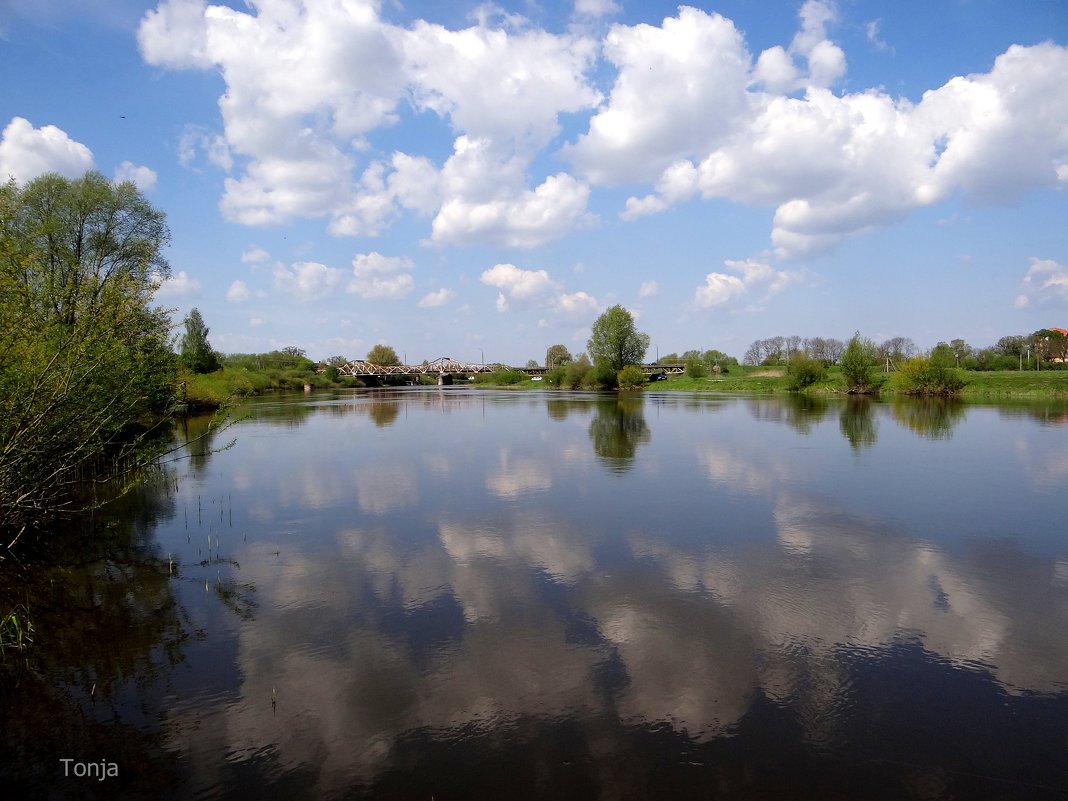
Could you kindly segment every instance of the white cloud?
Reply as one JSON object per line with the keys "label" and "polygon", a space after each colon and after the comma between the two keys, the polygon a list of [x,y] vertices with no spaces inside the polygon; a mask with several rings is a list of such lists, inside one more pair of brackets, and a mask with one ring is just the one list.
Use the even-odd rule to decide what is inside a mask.
{"label": "white cloud", "polygon": [[199,126],[186,126],[179,139],[178,146],[178,153],[179,163],[185,167],[190,167],[195,163],[199,152],[203,152],[211,164],[227,172],[233,168],[233,160],[229,145],[222,135],[214,134]]}
{"label": "white cloud", "polygon": [[774,269],[768,262],[750,258],[745,260],[725,260],[724,264],[733,274],[713,272],[707,274],[703,285],[698,286],[695,291],[695,304],[701,308],[707,308],[724,306],[741,299],[750,299],[758,303],[779,292],[803,277],[803,273],[778,270]]}
{"label": "white cloud", "polygon": [[131,162],[127,160],[122,162],[116,170],[114,177],[114,182],[122,182],[129,181],[134,183],[140,190],[145,191],[150,190],[156,185],[157,179],[157,174],[148,167],[135,165]]}
{"label": "white cloud", "polygon": [[155,294],[156,299],[169,301],[194,298],[200,295],[201,286],[199,282],[193,279],[184,270],[173,274],[168,278],[162,280]]}
{"label": "white cloud", "polygon": [[434,292],[429,293],[419,300],[417,305],[421,308],[433,308],[443,306],[455,297],[456,293],[452,290],[446,288],[442,288]]}
{"label": "white cloud", "polygon": [[644,299],[656,296],[659,292],[659,286],[657,281],[648,281],[642,283],[639,289],[638,295],[639,299]]}
{"label": "white cloud", "polygon": [[677,17],[664,19],[661,28],[645,24],[633,26],[613,25],[604,41],[604,57],[619,69],[608,103],[590,121],[589,131],[564,151],[594,182],[612,184],[651,179],[680,156],[699,153],[729,135],[746,111],[749,58],[742,36],[731,21],[721,16],[682,6]]}
{"label": "white cloud", "polygon": [[551,278],[545,270],[524,270],[512,264],[498,264],[480,274],[480,282],[500,289],[495,305],[500,312],[510,309],[510,301],[516,301],[525,307],[548,308],[565,315],[585,316],[598,308],[597,300],[585,292],[564,293],[559,283]]}
{"label": "white cloud", "polygon": [[340,288],[344,281],[344,270],[313,262],[294,263],[289,269],[284,264],[277,264],[274,269],[274,286],[286,295],[305,303],[325,298]]}
{"label": "white cloud", "polygon": [[241,259],[242,263],[247,263],[255,265],[263,263],[269,259],[269,252],[258,246],[254,246],[241,253]]}
{"label": "white cloud", "polygon": [[952,79],[943,87],[927,92],[917,105],[874,90],[841,96],[811,86],[802,99],[760,93],[752,96],[752,116],[733,141],[713,149],[697,163],[682,158],[661,173],[656,194],[628,200],[625,219],[663,211],[696,195],[776,207],[772,235],[777,255],[786,259],[815,254],[836,246],[844,236],[899,221],[911,211],[961,191],[980,201],[1003,202],[1030,188],[1061,184],[1059,168],[1068,158],[1068,86],[1056,76],[1068,73],[1068,48],[1047,44],[1027,48],[1015,46],[998,58],[990,73]]}
{"label": "white cloud", "polygon": [[577,16],[599,19],[599,18],[621,12],[621,7],[613,0],[575,0],[574,9]]}
{"label": "white cloud", "polygon": [[414,288],[414,280],[410,273],[414,266],[410,259],[403,257],[388,257],[376,252],[355,255],[352,263],[353,269],[351,278],[346,287],[346,291],[357,295],[365,299],[399,299],[407,296]]}
{"label": "white cloud", "polygon": [[252,295],[248,286],[244,281],[236,280],[231,283],[226,294],[226,301],[233,303],[241,303],[247,300]]}
{"label": "white cloud", "polygon": [[503,144],[506,150],[530,154],[542,148],[560,131],[559,114],[577,112],[594,106],[601,99],[583,75],[593,65],[597,47],[591,39],[530,29],[513,33],[485,27],[485,23],[455,32],[438,25],[417,21],[403,41],[414,99],[417,107],[431,110],[452,122],[454,128],[476,138],[485,138]]}
{"label": "white cloud", "polygon": [[15,116],[0,135],[0,180],[5,181],[12,177],[19,183],[24,183],[45,173],[54,172],[70,178],[79,177],[94,166],[93,156],[88,147],[70,138],[67,133],[55,126],[47,125],[35,129],[27,119]]}
{"label": "white cloud", "polygon": [[1031,257],[1030,266],[1023,280],[1018,294],[1014,302],[1015,308],[1022,309],[1028,307],[1032,303],[1068,303],[1068,266],[1061,264],[1054,260]]}

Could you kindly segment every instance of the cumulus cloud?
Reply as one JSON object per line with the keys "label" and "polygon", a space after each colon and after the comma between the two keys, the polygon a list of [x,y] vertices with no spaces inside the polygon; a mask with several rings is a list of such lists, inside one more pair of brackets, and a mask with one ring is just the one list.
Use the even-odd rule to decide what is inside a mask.
{"label": "cumulus cloud", "polygon": [[429,293],[422,297],[417,305],[421,308],[433,308],[443,306],[455,297],[456,293],[452,290],[446,288],[442,288],[434,292]]}
{"label": "cumulus cloud", "polygon": [[1030,260],[1030,266],[1023,280],[1014,304],[1016,308],[1023,309],[1034,303],[1042,304],[1052,302],[1068,303],[1068,267],[1050,259],[1040,259],[1033,256]]}
{"label": "cumulus cloud", "polygon": [[414,288],[414,280],[410,272],[414,267],[410,259],[403,257],[388,257],[376,252],[355,255],[352,264],[354,270],[345,290],[365,299],[399,299],[407,296]]}
{"label": "cumulus cloud", "polygon": [[179,139],[178,146],[178,153],[179,163],[185,167],[192,167],[196,164],[199,154],[203,153],[209,163],[227,172],[231,171],[233,164],[233,160],[230,148],[224,136],[216,133],[211,133],[201,126],[186,126]]}
{"label": "cumulus cloud", "polygon": [[642,283],[639,289],[638,298],[643,299],[656,296],[659,292],[659,286],[657,281],[648,281]]}
{"label": "cumulus cloud", "polygon": [[252,295],[248,286],[244,281],[236,280],[231,283],[226,294],[226,301],[233,303],[241,303],[247,300]]}
{"label": "cumulus cloud", "polygon": [[288,296],[305,303],[325,298],[343,286],[345,274],[343,270],[312,262],[300,262],[287,267],[282,264],[277,264],[274,269],[274,286]]}
{"label": "cumulus cloud", "polygon": [[812,86],[801,99],[764,93],[752,95],[752,115],[734,140],[717,147],[698,161],[682,158],[661,172],[654,195],[630,198],[622,217],[628,219],[665,210],[694,196],[727,198],[750,204],[775,206],[772,241],[780,258],[799,258],[834,248],[844,236],[899,221],[914,209],[935,203],[960,190],[979,202],[1001,202],[1033,187],[1064,185],[1068,170],[1061,169],[1068,161],[1068,87],[1056,77],[1068,69],[1068,49],[1049,43],[1032,47],[1014,46],[997,59],[990,73],[954,78],[941,88],[927,92],[917,105],[875,90],[839,96]]}
{"label": "cumulus cloud", "polygon": [[562,291],[562,285],[550,277],[546,270],[524,270],[512,264],[503,263],[484,271],[480,277],[481,282],[499,289],[496,305],[498,311],[504,312],[511,308],[510,301],[516,301],[524,307],[548,308],[566,315],[587,315],[598,308],[597,300],[583,291],[568,293]]}
{"label": "cumulus cloud", "polygon": [[157,179],[157,174],[148,167],[135,165],[131,162],[127,160],[122,162],[116,170],[114,176],[115,182],[122,182],[129,181],[133,183],[141,190],[146,191],[151,189],[156,185]]}
{"label": "cumulus cloud", "polygon": [[729,135],[746,110],[749,57],[741,33],[724,17],[684,6],[677,17],[664,19],[661,27],[612,25],[603,43],[605,58],[619,70],[607,105],[590,120],[589,131],[564,152],[592,181],[608,184],[650,180],[680,156],[705,152],[709,146]]}
{"label": "cumulus cloud", "polygon": [[88,147],[70,138],[68,134],[56,126],[46,125],[36,129],[27,119],[15,116],[0,135],[0,180],[5,181],[12,177],[19,183],[24,183],[47,172],[55,172],[68,177],[78,177],[94,166],[93,156]]}
{"label": "cumulus cloud", "polygon": [[[374,236],[404,210],[436,215],[431,239],[443,243],[482,242],[531,246],[556,238],[584,219],[588,188],[568,175],[551,176],[530,188],[524,172],[534,157],[560,132],[560,115],[594,107],[601,97],[586,76],[597,58],[596,41],[576,34],[556,35],[508,20],[505,27],[492,27],[486,13],[474,27],[453,31],[421,20],[404,29],[381,20],[377,4],[334,0],[257,3],[246,11],[196,0],[165,0],[143,18],[137,38],[146,62],[173,69],[218,69],[227,86],[219,101],[223,122],[223,141],[198,129],[187,130],[180,146],[180,159],[189,165],[201,149],[212,162],[229,171],[239,155],[244,169],[226,180],[220,207],[227,219],[247,225],[272,225],[294,217],[330,217],[330,231],[337,235]],[[490,197],[450,186],[450,164],[438,168],[423,156],[395,153],[390,161],[365,164],[358,181],[352,177],[371,132],[396,123],[401,100],[440,117],[460,135],[489,143],[494,167],[515,159],[511,180]]]}
{"label": "cumulus cloud", "polygon": [[[420,20],[401,28],[382,20],[378,4],[340,0],[261,2],[238,8],[196,0],[163,0],[141,22],[139,44],[145,61],[165,68],[216,70],[226,83],[219,101],[222,134],[189,128],[178,148],[182,162],[193,165],[200,153],[228,173],[220,206],[227,219],[246,225],[270,225],[297,217],[324,217],[334,235],[377,236],[406,212],[429,219],[431,243],[538,247],[595,221],[588,209],[592,186],[642,183],[621,214],[625,220],[663,212],[694,198],[719,198],[774,209],[770,239],[778,258],[802,258],[835,247],[844,237],[898,221],[914,210],[957,193],[981,202],[1004,202],[1029,189],[1068,183],[1068,48],[1051,43],[1010,47],[987,72],[956,77],[913,102],[874,88],[846,93],[832,90],[847,72],[846,54],[832,39],[839,17],[833,0],[805,0],[793,39],[752,55],[732,20],[685,5],[659,24],[611,25],[600,41],[575,29],[552,35],[522,18],[484,11],[471,26],[458,31]],[[451,153],[398,152],[370,157],[371,134],[409,121],[402,109],[435,116],[453,141]],[[593,20],[617,8],[612,0],[576,0],[574,17]],[[562,118],[592,112],[587,131],[560,147]],[[560,155],[571,162],[569,171],[542,167]],[[880,47],[878,20],[867,25],[868,40]],[[611,86],[606,98],[596,88],[605,73]],[[0,156],[0,166],[32,162]]]}
{"label": "cumulus cloud", "polygon": [[247,263],[255,265],[260,264],[268,260],[270,256],[268,252],[262,248],[257,246],[253,246],[242,253],[240,258],[243,263]]}
{"label": "cumulus cloud", "polygon": [[724,265],[731,273],[711,272],[706,275],[704,284],[696,287],[694,301],[699,308],[723,307],[737,300],[748,300],[758,303],[779,292],[803,277],[802,273],[774,269],[770,263],[756,259],[725,260]]}

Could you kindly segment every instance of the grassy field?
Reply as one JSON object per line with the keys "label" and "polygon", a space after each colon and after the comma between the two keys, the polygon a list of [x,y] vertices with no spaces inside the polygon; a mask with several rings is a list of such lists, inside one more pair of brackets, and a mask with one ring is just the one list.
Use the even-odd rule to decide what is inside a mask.
{"label": "grassy field", "polygon": [[[966,383],[960,397],[967,399],[1028,398],[1043,398],[1047,397],[1068,398],[1068,370],[1051,371],[995,372],[960,371]],[[667,380],[648,384],[648,389],[694,391],[762,393],[787,392],[787,381],[783,371],[761,367],[732,367],[727,375],[696,379],[683,376],[672,376]],[[810,388],[810,392],[822,394],[845,393],[845,384],[839,372],[832,368],[824,381]],[[895,394],[887,385],[880,394],[889,396]]]}

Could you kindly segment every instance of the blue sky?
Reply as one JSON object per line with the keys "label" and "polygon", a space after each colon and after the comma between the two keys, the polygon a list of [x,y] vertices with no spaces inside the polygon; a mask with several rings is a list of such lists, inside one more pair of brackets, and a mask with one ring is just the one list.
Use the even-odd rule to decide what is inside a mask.
{"label": "blue sky", "polygon": [[522,364],[559,342],[580,353],[596,315],[617,302],[631,310],[653,343],[648,356],[712,347],[740,357],[753,340],[772,336],[911,337],[922,349],[959,336],[975,346],[1068,321],[1068,8],[1061,0],[729,1],[688,6],[618,0],[494,4],[347,0],[0,0],[0,173],[23,182],[49,169],[73,176],[90,169],[136,181],[169,219],[172,274],[156,296],[180,318],[197,306],[222,352],[259,352],[295,344],[314,358],[364,356],[374,343],[388,343],[411,362],[445,356]]}

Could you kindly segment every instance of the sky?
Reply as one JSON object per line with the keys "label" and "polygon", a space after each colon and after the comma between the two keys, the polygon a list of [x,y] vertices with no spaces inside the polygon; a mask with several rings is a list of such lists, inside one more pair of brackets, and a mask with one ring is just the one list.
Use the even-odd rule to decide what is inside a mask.
{"label": "sky", "polygon": [[74,178],[92,168],[118,180],[133,180],[169,221],[171,274],[155,295],[178,325],[191,308],[199,308],[219,352],[252,354],[295,345],[315,359],[364,357],[375,343],[389,344],[408,364],[441,357],[522,365],[556,343],[581,353],[597,315],[619,303],[652,339],[647,357],[713,348],[741,358],[751,341],[776,336],[910,338],[922,349],[959,337],[981,348],[1007,335],[1068,324],[1068,9],[1065,0],[725,0],[692,4],[592,0],[489,3],[347,0],[0,0],[0,175],[22,183],[51,170]]}

